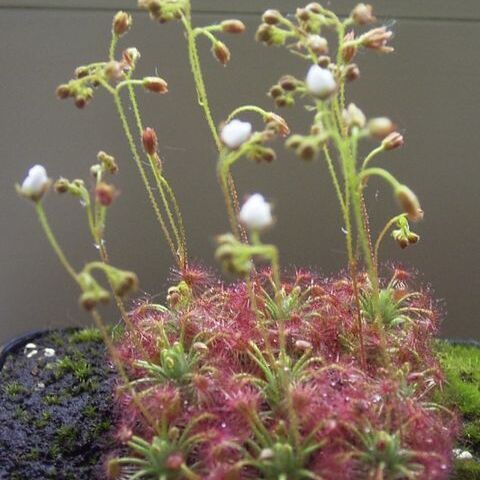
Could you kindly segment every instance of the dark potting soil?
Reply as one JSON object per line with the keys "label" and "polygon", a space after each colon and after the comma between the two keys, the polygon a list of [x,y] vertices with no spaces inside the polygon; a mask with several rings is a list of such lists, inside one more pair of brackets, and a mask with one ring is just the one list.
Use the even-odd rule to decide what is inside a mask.
{"label": "dark potting soil", "polygon": [[31,341],[35,346],[29,344],[17,346],[7,358],[0,374],[0,480],[40,480],[44,479],[67,480],[90,480],[104,477],[101,464],[103,452],[112,446],[111,427],[114,420],[113,392],[116,379],[114,370],[108,361],[104,345],[99,335],[93,330],[80,331],[63,330],[43,334]]}

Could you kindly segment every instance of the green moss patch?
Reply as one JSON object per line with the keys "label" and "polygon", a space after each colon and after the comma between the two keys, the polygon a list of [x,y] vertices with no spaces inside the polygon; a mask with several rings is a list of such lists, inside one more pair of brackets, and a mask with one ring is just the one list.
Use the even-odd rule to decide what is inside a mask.
{"label": "green moss patch", "polygon": [[446,383],[438,401],[448,408],[458,411],[463,422],[463,429],[458,442],[458,448],[467,450],[474,455],[475,460],[457,460],[454,478],[471,480],[480,479],[480,348],[475,346],[460,344],[451,344],[443,341],[438,343],[438,355],[446,376]]}

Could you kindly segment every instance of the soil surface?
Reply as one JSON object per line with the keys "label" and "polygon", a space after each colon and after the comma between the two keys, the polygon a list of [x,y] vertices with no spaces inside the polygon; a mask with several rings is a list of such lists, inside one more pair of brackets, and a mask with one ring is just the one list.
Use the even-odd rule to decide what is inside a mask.
{"label": "soil surface", "polygon": [[116,379],[115,373],[107,358],[105,348],[97,331],[89,329],[78,331],[72,330],[56,331],[39,336],[26,345],[18,346],[7,358],[0,375],[0,480],[40,480],[44,479],[67,480],[90,480],[104,477],[102,470],[102,453],[111,448],[111,426],[114,420],[114,404],[113,395]]}

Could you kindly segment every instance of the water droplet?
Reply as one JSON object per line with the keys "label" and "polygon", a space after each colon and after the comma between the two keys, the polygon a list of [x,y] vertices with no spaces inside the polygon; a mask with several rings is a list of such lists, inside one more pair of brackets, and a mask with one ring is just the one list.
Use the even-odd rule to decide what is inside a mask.
{"label": "water droplet", "polygon": [[106,243],[104,239],[101,239],[100,244],[96,243],[94,244],[94,248],[98,250],[100,250],[101,245],[102,246],[105,246],[105,242]]}
{"label": "water droplet", "polygon": [[224,422],[221,423],[221,428],[226,428],[226,423]]}

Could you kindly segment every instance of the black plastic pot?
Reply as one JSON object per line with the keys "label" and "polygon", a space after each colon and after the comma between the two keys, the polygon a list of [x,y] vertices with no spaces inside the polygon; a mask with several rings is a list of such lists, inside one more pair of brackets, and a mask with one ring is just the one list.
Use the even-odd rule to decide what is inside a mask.
{"label": "black plastic pot", "polygon": [[22,348],[28,343],[43,335],[52,331],[51,329],[39,329],[24,334],[19,336],[12,339],[2,346],[0,346],[0,370],[2,369],[6,360],[7,356],[11,353],[13,353]]}

